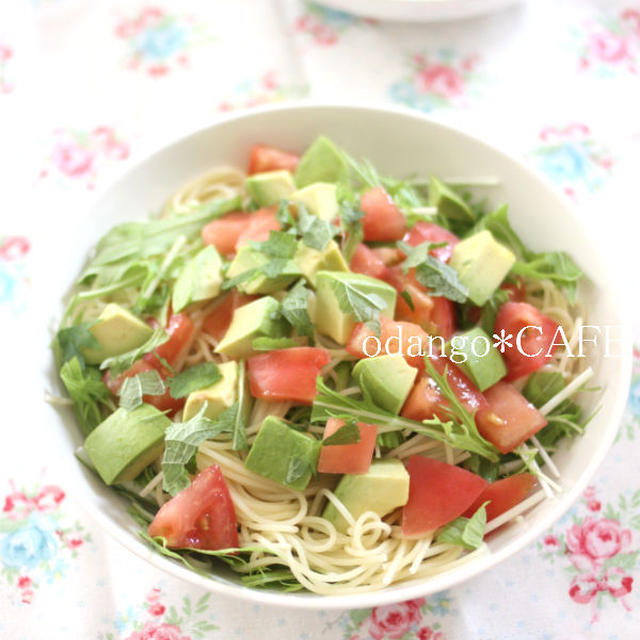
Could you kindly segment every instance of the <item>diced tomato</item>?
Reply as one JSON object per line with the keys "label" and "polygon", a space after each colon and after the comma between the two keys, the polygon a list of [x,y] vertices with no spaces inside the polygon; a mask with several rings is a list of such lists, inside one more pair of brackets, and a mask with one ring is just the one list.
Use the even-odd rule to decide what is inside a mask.
{"label": "diced tomato", "polygon": [[259,296],[251,296],[240,293],[237,289],[233,289],[232,292],[225,296],[221,303],[214,307],[204,319],[202,327],[203,331],[217,340],[221,340],[227,331],[231,322],[235,309],[255,300]]}
{"label": "diced tomato", "polygon": [[[359,422],[357,424],[360,435],[360,442],[351,444],[322,446],[318,464],[318,471],[324,473],[357,474],[366,473],[369,468],[375,446],[378,426]],[[330,418],[325,427],[323,439],[327,438],[345,424],[344,420]]]}
{"label": "diced tomato", "polygon": [[432,249],[429,253],[442,262],[447,262],[450,258],[456,245],[459,241],[458,236],[434,223],[426,222],[417,222],[404,237],[404,242],[412,246],[417,246],[425,242],[428,242],[433,244],[446,242],[448,244],[440,248]]}
{"label": "diced tomato", "polygon": [[271,231],[278,231],[281,227],[277,217],[277,207],[269,207],[257,210],[250,215],[247,225],[238,237],[235,248],[236,252],[242,246],[250,241],[260,242],[268,239]]}
{"label": "diced tomato", "polygon": [[[381,330],[379,338],[381,346],[381,351],[378,355],[394,354],[401,351],[408,363],[413,366],[422,369],[424,368],[424,361],[420,353],[428,349],[429,336],[422,328],[413,323],[397,321],[381,318]],[[372,339],[366,339],[376,335],[363,323],[357,323],[354,328],[345,348],[351,355],[361,358],[373,355],[377,349],[377,342]]]}
{"label": "diced tomato", "polygon": [[264,145],[254,145],[250,152],[250,157],[248,173],[252,174],[278,170],[287,170],[293,172],[296,168],[300,158],[295,154]]}
{"label": "diced tomato", "polygon": [[524,283],[521,278],[517,278],[516,283],[504,282],[500,288],[507,291],[509,294],[509,301],[514,302],[524,302],[526,299],[526,288]]}
{"label": "diced tomato", "polygon": [[251,357],[247,361],[251,393],[255,398],[262,398],[269,401],[284,401],[288,400],[305,404],[311,404],[316,395],[316,379],[322,369],[331,359],[329,352],[325,349],[312,347],[296,347],[277,350]]}
{"label": "diced tomato", "polygon": [[380,247],[376,247],[370,250],[384,263],[385,266],[392,266],[396,265],[404,259],[404,254],[399,248],[382,246]]}
{"label": "diced tomato", "polygon": [[201,233],[203,241],[205,245],[212,245],[223,255],[230,255],[235,252],[238,239],[242,232],[247,228],[251,214],[239,211],[227,214],[218,219],[212,221],[203,227]]}
{"label": "diced tomato", "polygon": [[193,478],[190,486],[181,491],[162,506],[149,526],[149,536],[161,536],[165,538],[169,548],[182,548],[187,547],[210,550],[234,548],[238,547],[237,521],[233,503],[227,486],[219,466],[215,464],[204,469]]}
{"label": "diced tomato", "polygon": [[387,273],[387,268],[381,258],[371,249],[362,242],[356,248],[350,263],[350,269],[355,272],[379,279],[383,279]]}
{"label": "diced tomato", "polygon": [[361,207],[365,214],[362,219],[362,223],[365,241],[371,241],[390,242],[399,240],[404,236],[406,229],[406,219],[387,192],[381,187],[375,187],[363,193],[361,197]]}
{"label": "diced tomato", "polygon": [[433,307],[431,318],[432,333],[441,336],[446,340],[450,339],[456,331],[456,327],[455,304],[450,300],[443,297],[432,297]]}
{"label": "diced tomato", "polygon": [[163,373],[170,375],[171,371],[167,371],[159,357],[164,360],[174,368],[186,354],[191,346],[194,331],[194,327],[193,323],[188,315],[184,313],[178,313],[171,316],[167,325],[167,331],[169,338],[166,342],[157,347],[154,352],[145,354],[142,358]]}
{"label": "diced tomato", "polygon": [[[508,372],[503,380],[511,381],[533,372],[543,366],[548,360],[547,353],[552,354],[555,349],[552,345],[558,327],[557,323],[530,304],[523,302],[507,302],[501,306],[496,316],[494,328],[495,333],[507,335],[511,334],[511,341],[512,346],[505,349],[503,356]],[[520,349],[518,348],[517,337],[522,330]]]}
{"label": "diced tomato", "polygon": [[504,382],[498,382],[483,393],[493,413],[499,417],[500,421],[478,423],[478,429],[483,437],[494,444],[503,454],[510,452],[544,427],[547,423],[545,417],[511,384]]}
{"label": "diced tomato", "polygon": [[485,502],[490,501],[486,506],[487,521],[490,521],[517,505],[525,498],[537,482],[536,475],[523,473],[496,481],[488,485],[464,514],[467,517],[471,517]]}
{"label": "diced tomato", "polygon": [[404,536],[415,537],[436,529],[452,521],[466,511],[488,484],[484,479],[462,468],[430,458],[414,455],[409,458],[407,468],[410,477],[409,500],[403,508],[402,519],[402,531]]}

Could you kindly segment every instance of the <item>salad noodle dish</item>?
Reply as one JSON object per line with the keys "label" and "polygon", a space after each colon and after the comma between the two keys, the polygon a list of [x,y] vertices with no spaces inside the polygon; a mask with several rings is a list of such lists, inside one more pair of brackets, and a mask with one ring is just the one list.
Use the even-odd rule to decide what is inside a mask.
{"label": "salad noodle dish", "polygon": [[215,575],[225,562],[247,586],[335,595],[376,590],[407,580],[424,579],[488,553],[487,536],[563,489],[551,456],[563,440],[582,433],[588,421],[576,400],[592,373],[584,359],[570,357],[585,317],[579,299],[580,270],[565,252],[534,252],[509,224],[507,205],[491,209],[483,198],[488,186],[434,176],[391,179],[321,135],[300,154],[258,144],[251,148],[247,169],[217,166],[180,188],[152,218],[119,224],[98,241],[71,292],[52,346],[58,370],[69,397],[49,400],[72,405],[85,439],[75,456],[127,500],[142,537],[151,547],[200,573]]}

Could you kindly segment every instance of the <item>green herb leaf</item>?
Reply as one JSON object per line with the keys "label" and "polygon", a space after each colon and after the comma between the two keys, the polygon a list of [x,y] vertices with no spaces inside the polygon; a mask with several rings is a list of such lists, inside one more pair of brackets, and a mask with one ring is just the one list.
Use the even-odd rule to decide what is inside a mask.
{"label": "green herb leaf", "polygon": [[159,328],[155,330],[145,343],[135,349],[120,355],[111,357],[104,360],[99,367],[103,370],[109,368],[112,376],[116,376],[132,366],[134,362],[141,358],[145,354],[151,352],[159,346],[167,341],[169,337],[164,329]]}
{"label": "green herb leaf", "polygon": [[243,272],[232,278],[224,280],[221,288],[225,291],[236,288],[241,283],[249,281],[261,273],[261,268],[254,268]]}
{"label": "green herb leaf", "polygon": [[563,376],[560,372],[554,371],[535,371],[530,375],[522,392],[526,399],[538,408],[543,406],[547,402],[565,388],[566,384]]}
{"label": "green herb leaf", "polygon": [[78,357],[75,356],[63,364],[60,370],[60,376],[66,388],[73,403],[74,410],[81,428],[85,434],[90,433],[102,420],[102,414],[101,405],[106,405],[111,397],[111,393],[102,381],[98,369],[94,367],[87,367],[83,370]]}
{"label": "green herb leaf", "polygon": [[77,358],[79,366],[83,371],[85,368],[85,363],[82,351],[83,348],[97,349],[101,346],[89,329],[95,323],[82,323],[71,327],[59,330],[57,334],[57,342],[59,347],[61,364],[68,362],[74,358]]}
{"label": "green herb leaf", "polygon": [[486,524],[486,502],[477,510],[471,518],[461,517],[457,518],[440,529],[436,539],[437,543],[447,543],[457,545],[470,550],[477,549],[482,543],[484,536]]}
{"label": "green herb leaf", "polygon": [[463,462],[463,467],[490,482],[497,480],[500,474],[499,471],[500,464],[497,462],[492,462],[477,454],[472,454],[468,459]]}
{"label": "green herb leaf", "polygon": [[294,483],[307,474],[310,468],[311,468],[308,461],[302,458],[294,456],[289,460],[285,482],[288,484]]}
{"label": "green herb leaf", "polygon": [[204,362],[188,368],[168,381],[170,390],[171,397],[176,399],[186,397],[192,392],[211,386],[222,378],[216,362]]}
{"label": "green herb leaf", "polygon": [[232,450],[241,450],[246,449],[248,445],[246,434],[246,417],[245,412],[247,403],[245,398],[246,390],[246,366],[244,360],[239,360],[238,370],[237,402],[231,408],[229,419],[231,423],[232,441]]}
{"label": "green herb leaf", "polygon": [[415,307],[411,295],[408,290],[404,289],[406,290],[400,291],[400,295],[405,301],[411,310],[411,311],[415,311]]}
{"label": "green herb leaf", "polygon": [[285,259],[291,259],[295,254],[297,246],[296,237],[290,233],[271,230],[267,240],[260,242],[251,242],[250,244],[253,249],[270,257]]}
{"label": "green herb leaf", "polygon": [[346,262],[349,263],[357,247],[363,239],[364,234],[361,220],[365,213],[348,202],[342,201],[340,204],[340,219],[344,240],[342,244],[342,252]]}
{"label": "green herb leaf", "polygon": [[281,338],[274,338],[264,336],[253,339],[252,344],[252,349],[256,351],[269,351],[301,346],[307,342],[300,339],[283,337]]}
{"label": "green herb leaf", "polygon": [[399,249],[406,255],[406,257],[402,264],[402,269],[405,274],[412,268],[418,266],[426,260],[429,255],[429,251],[448,245],[446,242],[436,243],[424,242],[416,246],[412,246],[402,241],[398,241],[396,244]]}
{"label": "green herb leaf", "polygon": [[416,267],[416,278],[420,284],[430,289],[430,295],[437,297],[440,296],[447,298],[455,302],[462,303],[466,301],[468,293],[467,289],[460,281],[456,270],[432,256],[427,255],[424,261]]}
{"label": "green herb leaf", "polygon": [[364,322],[372,320],[377,321],[379,318],[380,311],[386,307],[386,303],[382,297],[374,293],[365,293],[356,286],[347,281],[335,279],[331,279],[330,284],[336,296],[340,309],[345,313],[351,314],[360,322]]}
{"label": "green herb leaf", "polygon": [[286,295],[281,304],[281,312],[284,317],[294,328],[299,336],[313,336],[313,326],[308,311],[308,304],[309,296],[311,292],[307,289],[303,280],[299,280],[293,288]]}
{"label": "green herb leaf", "polygon": [[143,404],[143,395],[162,395],[165,391],[165,385],[158,371],[156,369],[142,372],[134,376],[125,378],[125,379],[118,393],[120,397],[120,406],[128,410],[132,410]]}
{"label": "green herb leaf", "polygon": [[472,235],[485,229],[490,231],[495,239],[508,247],[520,258],[526,258],[529,252],[509,223],[508,216],[508,209],[507,205],[502,205],[497,209],[487,214],[480,219],[472,231]]}
{"label": "green herb leaf", "polygon": [[237,403],[212,420],[204,416],[206,404],[197,415],[185,422],[171,424],[167,429],[165,435],[165,449],[162,461],[163,481],[163,489],[173,496],[190,485],[189,475],[185,467],[197,451],[198,446],[206,440],[214,438],[224,433],[232,433]]}
{"label": "green herb leaf", "polygon": [[298,203],[297,207],[298,211],[298,230],[302,238],[302,242],[306,245],[321,252],[340,230],[329,222],[309,213],[306,207],[302,203]]}
{"label": "green herb leaf", "polygon": [[502,305],[509,301],[510,298],[509,291],[504,289],[498,288],[492,295],[482,308],[481,315],[480,325],[489,336],[493,334],[496,316],[498,311]]}
{"label": "green herb leaf", "polygon": [[331,435],[322,441],[322,446],[329,446],[353,444],[360,442],[360,432],[356,421],[352,419],[340,427]]}

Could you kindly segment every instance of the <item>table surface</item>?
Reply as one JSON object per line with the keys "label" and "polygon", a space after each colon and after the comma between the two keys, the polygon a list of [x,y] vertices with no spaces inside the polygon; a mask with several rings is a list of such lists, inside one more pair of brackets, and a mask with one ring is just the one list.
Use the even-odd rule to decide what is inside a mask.
{"label": "table surface", "polygon": [[640,4],[631,0],[537,0],[482,19],[437,25],[381,24],[294,0],[138,1],[20,0],[0,4],[0,174],[3,178],[0,245],[0,313],[5,361],[2,386],[7,403],[0,459],[0,637],[13,640],[51,638],[186,640],[194,638],[365,639],[384,640],[637,638],[639,633],[640,467],[636,447],[640,439],[640,351],[635,350],[633,383],[626,416],[616,441],[589,489],[573,509],[538,541],[488,573],[435,596],[386,607],[345,612],[306,612],[264,607],[215,596],[178,581],[143,563],[104,535],[74,501],[74,487],[64,485],[46,454],[21,434],[20,425],[33,392],[20,383],[33,373],[18,351],[27,339],[38,301],[33,273],[40,243],[56,241],[38,234],[42,216],[58,216],[63,233],[101,190],[152,147],[223,112],[304,97],[404,104],[476,133],[515,152],[546,173],[598,225],[620,230],[610,248],[632,270],[637,265],[638,205],[630,191],[640,152]]}

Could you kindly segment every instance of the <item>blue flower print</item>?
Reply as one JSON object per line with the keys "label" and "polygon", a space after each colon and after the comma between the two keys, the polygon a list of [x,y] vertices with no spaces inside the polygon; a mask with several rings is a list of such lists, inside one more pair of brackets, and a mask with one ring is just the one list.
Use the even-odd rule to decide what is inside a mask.
{"label": "blue flower print", "polygon": [[34,568],[41,563],[46,562],[54,556],[57,550],[57,545],[54,533],[57,524],[53,518],[36,513],[32,513],[25,525],[7,535],[0,543],[0,560],[9,567],[28,569]]}

